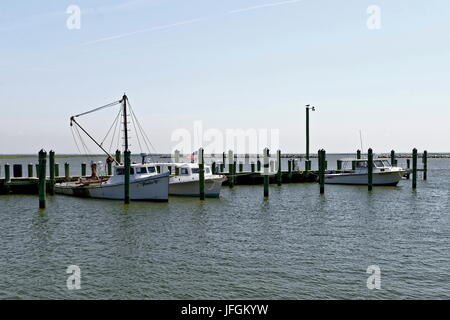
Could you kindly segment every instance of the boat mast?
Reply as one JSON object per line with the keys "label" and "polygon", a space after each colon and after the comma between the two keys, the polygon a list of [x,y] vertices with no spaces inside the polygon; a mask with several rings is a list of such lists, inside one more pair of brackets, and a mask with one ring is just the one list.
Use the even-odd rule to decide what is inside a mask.
{"label": "boat mast", "polygon": [[130,201],[130,185],[131,163],[131,155],[129,149],[128,140],[128,136],[127,113],[127,97],[124,93],[123,99],[123,103],[124,125],[124,141],[125,145],[124,158],[125,156],[124,163],[125,170],[124,185],[124,203],[129,205]]}
{"label": "boat mast", "polygon": [[128,134],[127,115],[127,97],[125,94],[123,97],[123,108],[124,126],[124,141],[125,145],[124,146],[125,150],[123,151],[129,151],[128,140]]}

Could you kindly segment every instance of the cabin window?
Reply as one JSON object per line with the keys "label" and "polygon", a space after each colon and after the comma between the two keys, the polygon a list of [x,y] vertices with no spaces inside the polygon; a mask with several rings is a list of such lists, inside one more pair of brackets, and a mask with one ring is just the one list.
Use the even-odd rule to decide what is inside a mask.
{"label": "cabin window", "polygon": [[206,167],[208,168],[205,168],[205,173],[209,174],[210,172],[210,168]]}
{"label": "cabin window", "polygon": [[146,174],[147,172],[147,168],[145,167],[139,167],[141,168],[136,168],[137,174]]}
{"label": "cabin window", "polygon": [[199,174],[199,168],[193,168],[191,169],[193,174]]}
{"label": "cabin window", "polygon": [[383,160],[384,166],[387,167],[391,167],[391,165],[389,161],[385,160]]}
{"label": "cabin window", "polygon": [[374,161],[375,168],[376,167],[380,168],[385,167],[385,163],[384,165],[383,161],[379,160],[378,160]]}
{"label": "cabin window", "polygon": [[367,161],[358,161],[357,164],[357,168],[367,168]]}
{"label": "cabin window", "polygon": [[181,168],[180,173],[182,175],[189,175],[188,169],[186,168]]}
{"label": "cabin window", "polygon": [[[117,169],[116,170],[116,175],[124,175],[125,173],[125,169],[123,168],[119,168]],[[134,174],[134,168],[130,168],[130,174]]]}
{"label": "cabin window", "polygon": [[148,168],[148,173],[155,173],[156,171],[155,167],[148,167],[147,170]]}

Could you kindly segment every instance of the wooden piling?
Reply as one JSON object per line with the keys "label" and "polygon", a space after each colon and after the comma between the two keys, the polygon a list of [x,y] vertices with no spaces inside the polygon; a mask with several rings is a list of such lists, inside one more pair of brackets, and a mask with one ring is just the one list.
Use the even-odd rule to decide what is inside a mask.
{"label": "wooden piling", "polygon": [[361,159],[361,150],[357,150],[357,159]]}
{"label": "wooden piling", "polygon": [[14,164],[13,167],[13,177],[18,178],[19,178],[23,177],[23,173],[22,166],[21,164]]}
{"label": "wooden piling", "polygon": [[55,174],[55,153],[52,149],[49,153],[49,171],[50,175],[49,188],[49,193],[50,195],[54,195]]}
{"label": "wooden piling", "polygon": [[33,177],[33,164],[28,164],[28,177],[31,178]]}
{"label": "wooden piling", "polygon": [[[174,155],[174,161],[175,163],[179,163],[180,161],[180,152],[179,150],[175,150]],[[179,168],[177,167],[175,167],[175,175],[179,175]]]}
{"label": "wooden piling", "polygon": [[277,185],[280,186],[282,185],[282,174],[281,157],[281,150],[278,150],[277,153]]}
{"label": "wooden piling", "polygon": [[110,176],[112,175],[112,162],[108,162],[107,165],[107,175]]}
{"label": "wooden piling", "polygon": [[417,150],[415,147],[413,150],[412,171],[413,169],[412,176],[412,188],[415,189],[417,188],[417,161],[418,155]]}
{"label": "wooden piling", "polygon": [[312,162],[311,160],[305,160],[305,173],[309,173],[307,172],[311,171],[312,165],[311,166]]}
{"label": "wooden piling", "polygon": [[407,166],[408,172],[407,176],[406,176],[409,181],[410,178],[410,174],[409,169],[411,169],[411,161],[412,160],[408,159],[405,161],[407,162]]}
{"label": "wooden piling", "polygon": [[39,208],[41,209],[45,209],[46,205],[46,170],[47,154],[42,148],[39,153],[39,204]]}
{"label": "wooden piling", "polygon": [[131,153],[129,150],[125,150],[127,151],[124,151],[124,162],[125,168],[124,187],[124,203],[129,205],[130,201],[130,184],[131,164]]}
{"label": "wooden piling", "polygon": [[257,163],[257,172],[260,172],[261,170],[261,162],[258,158]]}
{"label": "wooden piling", "polygon": [[264,177],[264,198],[267,199],[268,199],[269,195],[269,149],[267,148],[264,149],[263,160],[263,173],[262,173]]}
{"label": "wooden piling", "polygon": [[224,168],[226,164],[226,154],[227,153],[223,152],[222,157],[222,161]]}
{"label": "wooden piling", "polygon": [[243,173],[242,172],[244,171],[243,166],[244,168],[244,165],[241,161],[239,164],[239,172]]}
{"label": "wooden piling", "polygon": [[424,151],[422,160],[423,164],[423,180],[427,181],[427,175],[428,167],[427,163],[428,157],[428,152],[426,151]]}
{"label": "wooden piling", "polygon": [[115,154],[115,158],[118,163],[122,164],[121,157],[121,152],[120,150],[116,150]]}
{"label": "wooden piling", "polygon": [[291,179],[292,177],[292,168],[293,162],[292,160],[288,160],[288,178]]}
{"label": "wooden piling", "polygon": [[233,151],[231,150],[230,149],[228,153],[229,165],[229,173],[228,177],[229,183],[229,187],[232,188],[234,187],[234,176],[233,161],[234,157],[233,155]]}
{"label": "wooden piling", "polygon": [[255,164],[253,161],[251,164],[251,172],[254,173],[255,171]]}
{"label": "wooden piling", "polygon": [[82,163],[81,166],[81,176],[84,177],[87,175],[86,166],[87,168],[86,163]]}
{"label": "wooden piling", "polygon": [[199,169],[199,188],[200,200],[205,200],[205,179],[204,160],[204,152],[203,148],[200,148],[198,153]]}
{"label": "wooden piling", "polygon": [[374,150],[370,149],[368,151],[368,190],[371,191],[373,190],[373,151]]}
{"label": "wooden piling", "polygon": [[321,149],[323,150],[319,150],[318,154],[319,158],[318,157],[319,167],[319,180],[320,190],[320,194],[324,194],[325,192],[325,168],[326,154],[325,150]]}
{"label": "wooden piling", "polygon": [[65,177],[65,181],[70,181],[70,167],[69,163],[66,162],[64,165]]}
{"label": "wooden piling", "polygon": [[60,175],[59,164],[57,163],[55,163],[55,177],[59,177]]}
{"label": "wooden piling", "polygon": [[217,162],[213,161],[211,167],[212,174],[216,174],[217,173],[216,170],[216,163]]}
{"label": "wooden piling", "polygon": [[5,183],[9,183],[11,179],[10,165],[8,163],[4,165],[5,169]]}
{"label": "wooden piling", "polygon": [[36,171],[36,178],[39,178],[39,164],[37,164],[35,165]]}
{"label": "wooden piling", "polygon": [[396,166],[396,159],[395,150],[392,150],[391,153],[391,164],[392,166]]}

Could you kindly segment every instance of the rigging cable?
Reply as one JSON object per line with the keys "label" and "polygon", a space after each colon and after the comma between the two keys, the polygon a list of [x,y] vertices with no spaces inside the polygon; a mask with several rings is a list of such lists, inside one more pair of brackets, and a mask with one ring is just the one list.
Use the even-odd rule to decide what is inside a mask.
{"label": "rigging cable", "polygon": [[141,133],[143,137],[143,139],[150,154],[150,149],[148,144],[150,144],[150,145],[155,153],[156,153],[156,149],[150,141],[150,140],[143,129],[132,108],[131,109],[131,105],[130,104],[130,109],[134,118],[135,118]]}
{"label": "rigging cable", "polygon": [[78,151],[80,155],[83,155],[81,151],[77,142],[73,127],[72,125],[71,127],[71,131],[73,139],[76,145]]}
{"label": "rigging cable", "polygon": [[136,135],[138,143],[140,150],[141,153],[143,153],[143,151],[141,143],[139,137],[138,131],[136,127],[136,123],[137,121],[134,116],[133,110],[132,109],[130,104],[129,108],[131,112],[131,121],[136,132]]}
{"label": "rigging cable", "polygon": [[90,152],[90,151],[86,144],[82,138],[82,137],[79,131],[78,127],[75,127],[75,128],[80,140],[85,152],[86,152],[86,158],[90,161],[92,161],[92,158],[89,156]]}
{"label": "rigging cable", "polygon": [[102,106],[86,112],[79,114],[74,116],[74,118],[89,114],[103,109],[106,108],[117,105],[118,104],[122,103],[122,100],[120,100],[109,104]]}
{"label": "rigging cable", "polygon": [[[118,127],[120,127],[120,122],[119,120],[121,115],[122,109],[120,109],[119,112],[119,117],[117,122],[116,123],[113,134],[111,138],[111,142],[110,144],[109,151],[111,154],[113,142],[115,141],[115,135]],[[120,135],[120,128],[118,131],[118,135]]]}
{"label": "rigging cable", "polygon": [[105,141],[107,138],[113,127],[114,126],[115,126],[117,119],[118,121],[118,117],[119,117],[121,112],[119,110],[119,112],[111,126],[106,134],[104,138],[101,142],[100,145],[102,146]]}

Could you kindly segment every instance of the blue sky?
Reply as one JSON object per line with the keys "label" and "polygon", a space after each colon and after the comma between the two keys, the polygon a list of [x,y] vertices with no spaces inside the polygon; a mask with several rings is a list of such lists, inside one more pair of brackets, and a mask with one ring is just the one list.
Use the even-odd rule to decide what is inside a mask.
{"label": "blue sky", "polygon": [[[376,152],[409,151],[414,147],[439,152],[449,151],[450,88],[450,1],[326,0],[285,1],[281,0],[199,0],[29,1],[7,1],[0,2],[0,94],[1,100],[0,153],[35,153],[42,147],[62,153],[77,153],[69,127],[69,116],[118,99],[126,91],[153,144],[160,153],[172,150],[171,133],[183,127],[192,131],[194,121],[202,120],[204,128],[280,129],[280,149],[284,152],[305,152],[304,104],[312,103],[319,110],[311,115],[311,150],[324,148],[329,152],[352,152],[359,147],[359,130],[363,131],[364,147],[373,147]],[[116,113],[105,111],[87,122],[97,138],[103,136]],[[66,9],[71,3],[81,8],[81,30],[68,30]],[[370,4],[381,8],[381,30],[369,30],[366,25]]]}

